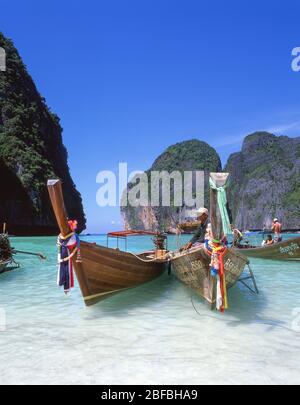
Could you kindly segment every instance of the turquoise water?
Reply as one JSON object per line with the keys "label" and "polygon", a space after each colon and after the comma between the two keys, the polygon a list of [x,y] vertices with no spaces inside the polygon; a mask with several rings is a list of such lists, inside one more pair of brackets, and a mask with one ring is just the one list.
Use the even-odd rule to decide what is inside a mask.
{"label": "turquoise water", "polygon": [[[0,275],[0,384],[56,384],[112,384],[202,384],[265,383],[269,384],[300,383],[300,263],[267,262],[256,259],[251,262],[260,291],[259,295],[254,295],[239,283],[229,291],[229,310],[224,314],[209,310],[204,302],[176,280],[173,276],[164,275],[160,278],[141,287],[124,292],[92,307],[85,307],[77,284],[70,296],[66,297],[56,285],[56,237],[38,238],[15,238],[11,241],[16,248],[43,252],[47,257],[46,262],[30,256],[17,256],[21,265],[20,269]],[[129,250],[137,252],[151,247],[150,237],[134,237],[129,240]],[[106,236],[89,236],[83,239],[106,245]],[[176,237],[169,237],[169,248],[176,248]],[[262,236],[257,236],[259,242]]]}

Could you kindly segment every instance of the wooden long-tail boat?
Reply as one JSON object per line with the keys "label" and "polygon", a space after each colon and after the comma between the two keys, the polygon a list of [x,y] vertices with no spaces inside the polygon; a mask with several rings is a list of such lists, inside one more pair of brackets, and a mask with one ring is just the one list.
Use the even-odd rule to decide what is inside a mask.
{"label": "wooden long-tail boat", "polygon": [[[134,254],[82,241],[80,246],[82,262],[75,261],[74,266],[76,275],[84,301],[87,306],[92,305],[115,294],[130,288],[136,287],[160,276],[166,270],[167,264],[166,259],[157,257],[154,252],[148,252],[135,255]],[[67,218],[67,214],[64,203],[61,184],[60,180],[49,180],[47,185],[54,213],[62,236],[67,236],[70,232]]]}
{"label": "wooden long-tail boat", "polygon": [[197,220],[193,221],[189,221],[183,222],[178,224],[178,229],[184,232],[185,233],[193,233],[196,231],[200,224]]}
{"label": "wooden long-tail boat", "polygon": [[19,263],[14,260],[14,256],[17,254],[23,254],[37,256],[42,259],[45,259],[45,256],[43,254],[18,250],[12,247],[10,241],[9,236],[6,230],[6,223],[4,223],[3,228],[3,233],[0,234],[0,273],[12,270],[20,267]]}
{"label": "wooden long-tail boat", "polygon": [[[171,260],[174,273],[178,279],[210,303],[212,308],[215,308],[216,297],[217,278],[211,275],[210,266],[211,257],[204,245],[201,245],[186,252],[180,253],[176,253]],[[231,288],[239,279],[248,261],[244,255],[231,248],[226,250],[223,258],[226,289]],[[210,191],[210,216],[213,238],[220,240],[224,237],[221,215],[217,201],[217,191],[211,188]],[[227,173],[211,173],[210,175],[217,187],[221,187],[225,185],[229,174]]]}
{"label": "wooden long-tail boat", "polygon": [[258,258],[271,260],[296,261],[300,261],[300,237],[295,237],[286,240],[269,245],[261,246],[256,246],[240,245],[236,250],[241,253],[248,257]]}
{"label": "wooden long-tail boat", "polygon": [[10,266],[13,262],[13,255],[12,250],[8,236],[5,231],[5,226],[2,234],[0,234],[0,273],[1,273],[7,270],[8,266]]}

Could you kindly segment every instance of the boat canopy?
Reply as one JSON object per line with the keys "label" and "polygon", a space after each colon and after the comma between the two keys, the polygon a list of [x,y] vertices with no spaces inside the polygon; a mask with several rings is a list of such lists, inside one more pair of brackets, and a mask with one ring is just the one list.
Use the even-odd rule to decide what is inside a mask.
{"label": "boat canopy", "polygon": [[109,245],[109,238],[116,238],[117,242],[117,248],[119,248],[119,239],[121,239],[125,241],[125,251],[127,251],[127,237],[136,236],[145,236],[149,235],[158,238],[160,234],[159,232],[146,231],[142,230],[124,230],[120,231],[110,232],[107,235],[107,248]]}
{"label": "boat canopy", "polygon": [[124,231],[109,232],[107,235],[107,236],[112,237],[117,237],[115,238],[131,236],[152,235],[157,235],[157,232],[146,231],[140,230],[122,230]]}

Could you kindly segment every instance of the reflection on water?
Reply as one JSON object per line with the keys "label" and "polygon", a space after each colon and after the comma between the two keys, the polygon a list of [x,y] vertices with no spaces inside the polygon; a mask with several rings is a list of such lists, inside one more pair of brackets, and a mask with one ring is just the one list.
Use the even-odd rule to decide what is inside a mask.
{"label": "reflection on water", "polygon": [[[229,291],[229,310],[224,314],[209,310],[207,304],[171,276],[165,275],[138,288],[126,291],[87,309],[83,303],[78,286],[67,298],[56,285],[56,238],[14,238],[13,243],[16,248],[45,252],[47,260],[43,262],[31,256],[18,257],[22,264],[21,269],[0,275],[0,313],[6,314],[6,330],[0,329],[0,383],[61,383],[65,384],[80,383],[94,384],[125,383],[170,383],[174,384],[209,383],[299,383],[300,345],[300,288],[299,263],[268,262],[255,259],[251,261],[260,292],[256,296],[239,283]],[[151,247],[151,237],[134,237],[128,241],[129,250],[137,252]],[[90,236],[83,239],[106,245],[106,236]],[[169,237],[170,248],[176,248],[176,237]],[[182,236],[181,244],[188,238]]]}

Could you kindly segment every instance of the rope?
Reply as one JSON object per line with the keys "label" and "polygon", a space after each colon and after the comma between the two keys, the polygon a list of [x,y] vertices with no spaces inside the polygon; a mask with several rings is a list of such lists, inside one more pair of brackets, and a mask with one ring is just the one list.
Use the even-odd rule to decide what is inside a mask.
{"label": "rope", "polygon": [[194,309],[196,313],[200,316],[205,316],[210,318],[214,318],[215,319],[220,320],[220,318],[212,315],[205,314],[201,314],[197,309],[194,303],[193,296],[193,290],[191,290],[191,302]]}
{"label": "rope", "polygon": [[226,190],[227,185],[221,186],[222,187],[217,187],[213,180],[209,177],[210,187],[213,189],[217,191],[217,196],[218,206],[220,211],[222,222],[224,234],[230,234],[231,232],[230,222],[228,212],[226,207],[227,203]]}
{"label": "rope", "polygon": [[176,245],[178,251],[181,245],[181,233],[182,232],[176,234]]}

